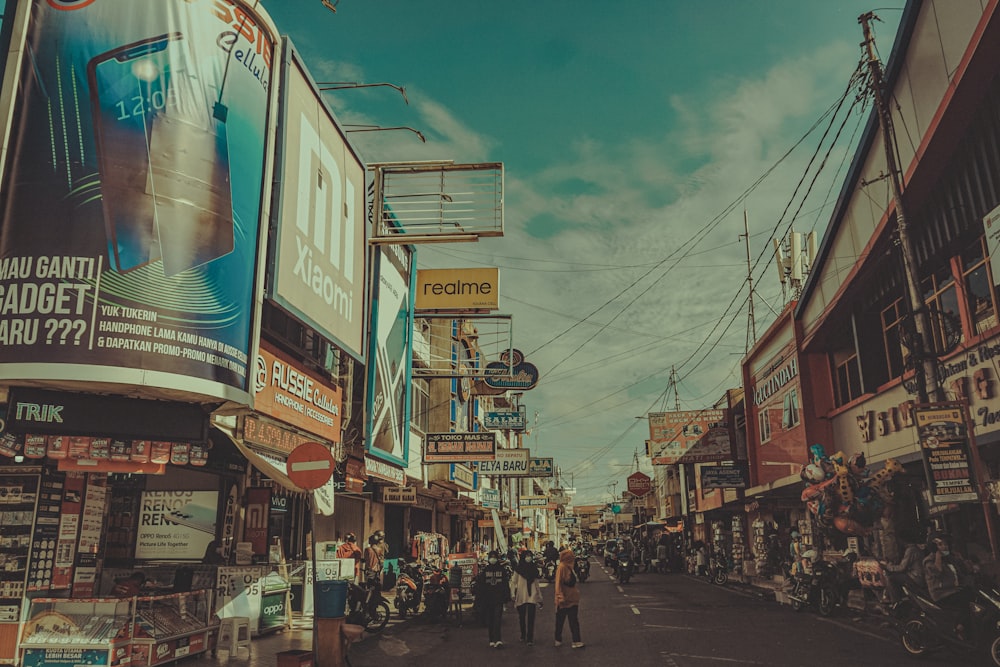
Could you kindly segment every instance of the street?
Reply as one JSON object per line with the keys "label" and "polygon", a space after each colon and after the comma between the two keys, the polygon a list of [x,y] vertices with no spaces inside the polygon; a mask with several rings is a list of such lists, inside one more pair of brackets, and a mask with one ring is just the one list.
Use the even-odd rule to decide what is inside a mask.
{"label": "street", "polygon": [[[503,616],[503,649],[489,648],[486,628],[477,625],[468,617],[465,623],[434,626],[417,621],[390,628],[384,635],[369,637],[351,649],[353,667],[413,665],[425,660],[440,667],[506,663],[524,665],[574,664],[579,665],[665,665],[672,667],[755,665],[771,667],[795,667],[823,665],[881,666],[917,664],[906,657],[892,632],[877,619],[847,611],[827,620],[809,611],[798,612],[760,596],[753,588],[737,585],[718,587],[687,575],[638,574],[627,586],[620,586],[593,560],[590,580],[583,584],[580,623],[585,649],[571,649],[568,627],[564,631],[562,647],[553,646],[553,586],[543,587],[544,608],[539,610],[534,647],[520,644],[517,613],[508,608]],[[969,665],[969,657],[943,652],[921,662],[926,665]]]}

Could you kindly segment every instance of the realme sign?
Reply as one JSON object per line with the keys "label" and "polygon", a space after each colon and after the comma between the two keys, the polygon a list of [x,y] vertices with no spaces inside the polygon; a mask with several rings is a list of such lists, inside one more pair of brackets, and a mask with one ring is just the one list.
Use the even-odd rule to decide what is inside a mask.
{"label": "realme sign", "polygon": [[499,308],[499,270],[496,266],[484,268],[450,269],[425,269],[417,271],[417,286],[415,296],[415,310],[495,310]]}

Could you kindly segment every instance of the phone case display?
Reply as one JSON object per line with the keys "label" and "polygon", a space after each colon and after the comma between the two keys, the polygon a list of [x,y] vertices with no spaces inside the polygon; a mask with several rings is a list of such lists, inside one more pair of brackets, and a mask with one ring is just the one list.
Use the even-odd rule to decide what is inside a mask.
{"label": "phone case display", "polygon": [[157,665],[206,651],[210,648],[210,635],[217,630],[218,621],[213,622],[211,589],[160,596],[141,597],[136,599],[135,620],[132,641],[131,664],[145,666]]}
{"label": "phone case display", "polygon": [[732,536],[731,555],[733,570],[738,573],[744,572],[744,562],[746,558],[746,537],[744,529],[744,519],[742,515],[734,514],[731,520],[731,532]]}
{"label": "phone case display", "polygon": [[83,664],[112,667],[130,664],[130,632],[133,619],[133,599],[85,599],[81,600],[46,598],[39,598],[31,601],[20,644],[21,667],[70,667]]}
{"label": "phone case display", "polygon": [[137,530],[140,492],[141,488],[134,483],[124,488],[116,479],[111,486],[110,504],[107,520],[107,531],[105,549],[105,558],[112,563],[124,561],[129,561],[133,560],[137,536]]}
{"label": "phone case display", "polygon": [[14,475],[0,475],[0,661],[13,661],[16,656],[17,639],[24,600],[31,551],[35,510],[38,497],[39,475],[18,474]]}

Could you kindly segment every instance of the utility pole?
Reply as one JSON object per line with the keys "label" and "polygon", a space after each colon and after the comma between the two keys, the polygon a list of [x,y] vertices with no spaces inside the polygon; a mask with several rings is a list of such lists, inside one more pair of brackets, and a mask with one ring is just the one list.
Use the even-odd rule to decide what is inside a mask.
{"label": "utility pole", "polygon": [[877,18],[872,11],[859,17],[858,21],[862,25],[873,92],[883,140],[889,181],[891,185],[897,225],[897,240],[901,250],[906,285],[910,310],[913,316],[918,349],[914,352],[920,362],[916,365],[918,398],[921,403],[945,400],[938,376],[936,355],[930,353],[935,349],[928,314],[920,292],[920,282],[914,248],[908,230],[902,198],[902,190],[893,142],[894,133],[891,114],[886,104],[882,68],[875,52],[875,46],[870,23]]}
{"label": "utility pole", "polygon": [[751,255],[749,245],[749,238],[748,217],[746,209],[744,209],[744,234],[739,236],[746,239],[747,282],[749,289],[749,297],[748,320],[747,338],[745,348],[745,354],[749,352],[749,348],[756,343],[756,334],[754,304],[754,289],[752,275]]}

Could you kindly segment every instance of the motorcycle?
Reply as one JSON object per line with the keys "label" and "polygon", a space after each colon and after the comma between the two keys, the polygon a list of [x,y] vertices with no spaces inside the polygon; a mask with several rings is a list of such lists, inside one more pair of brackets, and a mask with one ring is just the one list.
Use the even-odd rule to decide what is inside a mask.
{"label": "motorcycle", "polygon": [[400,617],[405,619],[408,613],[417,613],[420,607],[424,582],[424,574],[418,562],[402,564],[396,583],[394,605],[398,612]]}
{"label": "motorcycle", "polygon": [[384,629],[388,623],[390,615],[390,609],[387,601],[382,596],[376,581],[368,581],[361,585],[349,583],[347,610],[347,623],[363,626],[369,633],[377,633]]}
{"label": "motorcycle", "polygon": [[916,613],[901,622],[899,631],[902,646],[910,657],[920,658],[946,647],[973,654],[985,654],[993,666],[1000,667],[1000,590],[990,582],[979,580],[975,588],[974,596],[969,605],[969,616],[965,621],[969,626],[960,633],[956,621],[955,612],[938,606],[926,593],[908,585],[903,584],[904,601],[912,604]]}
{"label": "motorcycle", "polygon": [[842,596],[841,571],[835,564],[818,558],[815,551],[809,550],[802,556],[813,560],[812,567],[812,573],[803,573],[794,575],[792,592],[788,596],[795,611],[799,611],[809,606],[815,607],[821,616],[831,616],[837,606],[843,603],[845,596]]}
{"label": "motorcycle", "polygon": [[576,556],[574,564],[574,570],[579,581],[584,583],[589,578],[590,570],[590,563],[588,558],[583,556]]}
{"label": "motorcycle", "polygon": [[543,563],[542,572],[543,577],[546,581],[551,583],[554,580],[557,567],[557,563],[552,560],[547,560]]}
{"label": "motorcycle", "polygon": [[618,582],[621,584],[627,584],[631,578],[633,567],[632,559],[626,554],[619,554],[618,561],[617,574]]}
{"label": "motorcycle", "polygon": [[435,622],[443,620],[447,615],[450,599],[450,586],[447,578],[440,569],[435,569],[427,579],[424,585],[424,596],[425,614],[428,621]]}
{"label": "motorcycle", "polygon": [[709,561],[708,574],[711,582],[718,585],[725,585],[728,581],[728,575],[729,567],[728,562],[724,554],[720,553],[716,553]]}

